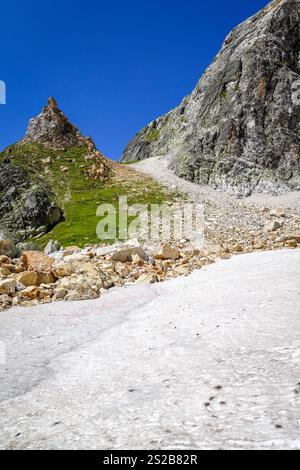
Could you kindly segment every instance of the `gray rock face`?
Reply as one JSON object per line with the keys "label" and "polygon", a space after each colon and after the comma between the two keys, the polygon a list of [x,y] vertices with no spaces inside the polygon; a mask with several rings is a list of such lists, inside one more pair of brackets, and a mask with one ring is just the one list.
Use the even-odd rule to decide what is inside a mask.
{"label": "gray rock face", "polygon": [[136,161],[156,156],[170,158],[170,164],[178,176],[204,185],[208,184],[245,196],[255,192],[266,192],[277,194],[291,189],[300,190],[300,6],[300,0],[275,0],[260,12],[233,30],[226,39],[222,50],[200,80],[192,94],[186,97],[178,107],[166,115],[156,120],[140,131],[127,146],[122,158],[124,162]]}
{"label": "gray rock face", "polygon": [[44,253],[47,257],[48,256],[53,253],[58,252],[62,249],[61,244],[56,240],[49,240],[49,241],[45,248]]}
{"label": "gray rock face", "polygon": [[0,228],[0,256],[5,255],[3,256],[7,256],[10,258],[14,258],[17,254],[17,250],[14,242],[10,233]]}
{"label": "gray rock face", "polygon": [[62,149],[82,145],[86,145],[86,139],[82,136],[80,132],[68,119],[58,107],[54,98],[49,98],[48,104],[36,118],[31,119],[28,128],[26,135],[22,142],[26,144],[30,143],[37,142],[54,149]]}
{"label": "gray rock face", "polygon": [[53,201],[54,197],[49,188],[32,180],[25,171],[9,162],[0,163],[0,227],[8,229],[12,233],[14,240],[20,240],[25,239],[31,235],[34,230],[43,225],[49,229],[56,225],[62,218],[62,212]]}

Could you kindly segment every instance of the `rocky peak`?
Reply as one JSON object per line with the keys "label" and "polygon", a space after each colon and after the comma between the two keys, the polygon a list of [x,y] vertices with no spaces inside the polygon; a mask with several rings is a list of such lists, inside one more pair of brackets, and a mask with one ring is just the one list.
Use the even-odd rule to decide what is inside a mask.
{"label": "rocky peak", "polygon": [[26,135],[22,142],[23,143],[31,143],[35,142],[43,144],[50,148],[61,149],[78,146],[86,145],[86,139],[81,134],[77,127],[73,125],[59,108],[55,99],[51,97],[48,100],[48,105],[44,107],[41,113],[36,117],[30,120]]}
{"label": "rocky peak", "polygon": [[246,196],[254,192],[269,192],[275,194],[292,189],[300,191],[300,0],[274,0],[256,15],[234,29],[226,38],[222,49],[200,80],[191,95],[187,96],[179,106],[167,114],[151,123],[139,132],[128,145],[123,155],[123,161],[134,161],[156,156],[165,157],[178,176],[200,184],[228,190],[236,194]]}

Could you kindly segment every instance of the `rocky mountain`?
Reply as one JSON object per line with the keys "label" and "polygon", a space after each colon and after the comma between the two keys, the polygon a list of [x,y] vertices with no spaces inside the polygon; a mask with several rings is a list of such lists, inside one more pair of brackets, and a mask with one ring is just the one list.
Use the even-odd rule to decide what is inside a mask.
{"label": "rocky mountain", "polygon": [[86,139],[81,134],[79,130],[73,125],[59,108],[55,99],[51,97],[48,101],[48,105],[44,107],[41,113],[36,117],[30,120],[26,135],[22,142],[22,143],[27,144],[37,142],[51,148],[57,149],[61,149],[78,146],[82,146],[86,143]]}
{"label": "rocky mountain", "polygon": [[167,158],[178,176],[203,185],[210,185],[241,195],[247,196],[254,192],[267,192],[276,194],[293,189],[300,190],[300,103],[296,92],[300,85],[300,0],[274,0],[260,12],[233,30],[226,39],[221,51],[202,77],[191,95],[187,96],[178,107],[166,115],[154,121],[139,132],[127,146],[122,157],[123,162],[137,161],[156,156]]}
{"label": "rocky mountain", "polygon": [[66,218],[66,213],[72,201],[77,197],[77,193],[94,189],[102,186],[110,172],[110,166],[108,161],[96,148],[91,138],[84,138],[77,128],[72,124],[58,107],[54,99],[50,98],[47,105],[38,116],[30,121],[25,138],[16,144],[9,147],[0,154],[0,228],[8,229],[16,240],[22,240],[32,237],[39,237],[46,233],[60,222]]}

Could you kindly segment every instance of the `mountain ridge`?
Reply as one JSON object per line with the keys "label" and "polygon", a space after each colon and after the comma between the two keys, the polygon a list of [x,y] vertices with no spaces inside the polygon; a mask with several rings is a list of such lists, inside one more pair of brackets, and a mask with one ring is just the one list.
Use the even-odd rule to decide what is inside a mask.
{"label": "mountain ridge", "polygon": [[121,161],[130,162],[156,156],[169,157],[170,165],[178,176],[203,185],[207,184],[245,197],[254,192],[266,192],[277,194],[290,190],[300,189],[300,144],[299,131],[300,106],[292,101],[293,84],[300,79],[300,59],[299,0],[275,0],[259,12],[235,28],[225,39],[222,49],[200,79],[192,93],[184,98],[178,106],[165,115],[153,121],[136,135],[125,148]]}

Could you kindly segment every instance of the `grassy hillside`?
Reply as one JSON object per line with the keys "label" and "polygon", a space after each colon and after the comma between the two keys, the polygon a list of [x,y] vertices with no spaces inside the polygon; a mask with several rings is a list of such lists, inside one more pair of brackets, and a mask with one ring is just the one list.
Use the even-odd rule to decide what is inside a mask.
{"label": "grassy hillside", "polygon": [[[49,239],[57,239],[65,246],[74,244],[82,247],[87,244],[100,242],[96,234],[96,227],[99,219],[96,215],[97,208],[100,204],[109,203],[118,206],[119,195],[127,195],[129,204],[136,203],[160,203],[177,199],[179,195],[167,193],[160,185],[150,178],[142,176],[127,166],[111,162],[111,173],[108,180],[104,182],[87,178],[84,171],[90,164],[83,159],[87,153],[87,147],[70,148],[64,151],[51,150],[39,144],[16,144],[10,148],[11,161],[26,170],[34,180],[46,183],[56,196],[56,201],[63,211],[65,220],[59,224],[50,232],[37,241],[44,247]],[[0,161],[7,154],[3,152],[0,156]]]}

